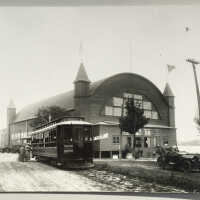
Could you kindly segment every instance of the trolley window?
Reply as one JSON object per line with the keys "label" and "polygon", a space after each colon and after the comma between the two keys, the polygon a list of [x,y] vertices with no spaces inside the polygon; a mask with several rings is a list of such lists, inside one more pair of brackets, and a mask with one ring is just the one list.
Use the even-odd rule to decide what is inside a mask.
{"label": "trolley window", "polygon": [[56,147],[56,129],[52,129],[52,130],[46,132],[45,135],[45,146],[48,147]]}
{"label": "trolley window", "polygon": [[91,127],[87,126],[83,126],[81,127],[77,127],[73,128],[75,129],[73,133],[73,140],[74,142],[78,141],[82,141],[84,142],[88,141],[92,141],[92,138]]}
{"label": "trolley window", "polygon": [[84,141],[92,141],[92,131],[91,127],[87,126],[83,127],[83,129]]}
{"label": "trolley window", "polygon": [[64,144],[69,145],[73,144],[72,143],[72,127],[66,126],[68,127],[64,126],[66,127],[63,127],[63,134],[64,132],[63,137]]}

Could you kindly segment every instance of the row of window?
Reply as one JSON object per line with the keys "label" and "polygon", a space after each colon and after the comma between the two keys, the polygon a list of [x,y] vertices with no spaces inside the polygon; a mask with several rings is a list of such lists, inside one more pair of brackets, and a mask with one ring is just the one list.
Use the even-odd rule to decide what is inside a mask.
{"label": "row of window", "polygon": [[[114,116],[119,117],[123,115],[124,115],[125,117],[126,113],[126,109],[123,109],[123,114],[122,113],[122,109],[123,108],[119,107],[105,106],[105,115],[110,116]],[[148,110],[144,110],[144,116],[147,118],[154,119],[158,119],[158,113],[156,111]]]}
{"label": "row of window", "polygon": [[[91,127],[81,127],[76,126],[78,127],[74,127],[73,131],[72,130],[71,127],[62,127],[62,129],[59,133],[63,140],[63,144],[65,145],[69,145],[73,143],[78,143],[83,142],[81,143],[88,141],[92,141],[92,136]],[[57,135],[56,133],[56,129],[52,129],[47,131],[41,132],[32,136],[32,142],[33,146],[46,147],[55,147],[56,145],[56,139]]]}
{"label": "row of window", "polygon": [[[155,136],[151,138],[149,137],[144,137],[144,139],[143,141],[141,137],[136,137],[136,147],[142,147],[142,142],[142,140],[144,144],[143,145],[146,148],[151,147],[155,147],[159,145],[161,145],[161,140],[160,136]],[[119,144],[120,142],[120,137],[118,136],[113,136],[112,141],[113,144]],[[163,141],[164,144],[167,144],[168,142],[168,138],[164,138]],[[129,141],[128,143],[130,147],[131,145],[131,137],[128,137],[128,141]]]}
{"label": "row of window", "polygon": [[[138,99],[133,98],[134,100],[135,106],[137,106],[141,108],[151,110],[152,108],[152,103],[146,100],[140,99],[136,98]],[[113,97],[112,100],[112,105],[117,107],[121,107],[124,102],[124,107],[125,105],[128,100],[128,98],[124,97],[123,98],[117,97]],[[137,96],[139,96],[138,94]]]}
{"label": "row of window", "polygon": [[30,132],[22,132],[18,133],[12,133],[11,138],[13,140],[23,138],[29,137],[30,136]]}
{"label": "row of window", "polygon": [[144,116],[146,116],[146,118],[158,120],[156,119],[159,119],[158,113],[155,109],[151,102],[148,101],[142,98],[144,97],[141,95],[136,94],[124,93],[123,96],[123,98],[117,97],[113,97],[112,100],[112,105],[106,105],[105,107],[104,114],[108,116],[114,116],[119,117],[126,114],[127,113],[125,107],[126,103],[128,100],[128,98],[133,98],[135,103],[135,106],[139,107],[142,109],[144,109]]}
{"label": "row of window", "polygon": [[33,146],[46,147],[55,147],[56,145],[56,129],[51,129],[53,130],[44,131],[46,132],[41,132],[37,134],[34,134],[32,137],[32,142]]}

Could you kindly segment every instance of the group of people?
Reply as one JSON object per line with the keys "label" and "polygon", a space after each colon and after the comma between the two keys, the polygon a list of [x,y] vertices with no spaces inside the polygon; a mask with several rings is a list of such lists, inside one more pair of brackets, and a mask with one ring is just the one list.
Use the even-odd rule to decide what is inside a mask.
{"label": "group of people", "polygon": [[31,156],[30,157],[31,152],[31,148],[30,145],[26,144],[28,145],[22,145],[19,149],[19,155],[18,159],[20,162],[24,162],[29,161]]}

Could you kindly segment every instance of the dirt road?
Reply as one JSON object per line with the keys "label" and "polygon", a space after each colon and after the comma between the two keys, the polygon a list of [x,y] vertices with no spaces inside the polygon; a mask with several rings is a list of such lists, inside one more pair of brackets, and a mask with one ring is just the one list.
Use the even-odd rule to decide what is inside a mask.
{"label": "dirt road", "polygon": [[42,163],[32,160],[28,162],[18,162],[18,154],[6,153],[0,153],[0,192],[67,192],[132,192],[170,192],[174,193],[178,192],[182,193],[186,192],[184,190],[175,188],[176,187],[164,186],[149,182],[143,181],[135,177],[135,178],[124,175],[103,170],[94,169],[86,170],[74,171],[64,170]]}
{"label": "dirt road", "polygon": [[83,176],[79,175],[74,171],[61,170],[51,166],[41,163],[35,161],[25,162],[18,162],[17,160],[18,154],[0,153],[0,192],[7,191],[49,191],[53,192],[62,191],[68,192],[73,191],[108,191],[107,185],[93,181]]}

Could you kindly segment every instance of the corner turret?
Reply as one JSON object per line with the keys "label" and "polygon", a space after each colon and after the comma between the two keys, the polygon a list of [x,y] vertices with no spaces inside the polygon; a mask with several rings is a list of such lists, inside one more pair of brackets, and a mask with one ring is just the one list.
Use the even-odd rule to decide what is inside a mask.
{"label": "corner turret", "polygon": [[82,62],[81,62],[78,73],[77,74],[76,78],[74,82],[75,86],[75,98],[84,97],[90,96],[89,95],[89,91],[90,81],[87,74],[84,66]]}
{"label": "corner turret", "polygon": [[167,100],[169,107],[169,125],[170,127],[174,127],[175,129],[175,107],[174,98],[175,98],[173,93],[171,89],[169,84],[167,82],[163,93],[163,96],[164,94],[166,100]]}
{"label": "corner turret", "polygon": [[7,108],[7,125],[11,124],[14,120],[16,116],[16,108],[12,99],[11,99]]}
{"label": "corner turret", "polygon": [[8,147],[12,146],[11,145],[11,134],[10,125],[13,123],[16,116],[16,108],[12,99],[11,99],[7,108],[7,126],[8,142]]}

